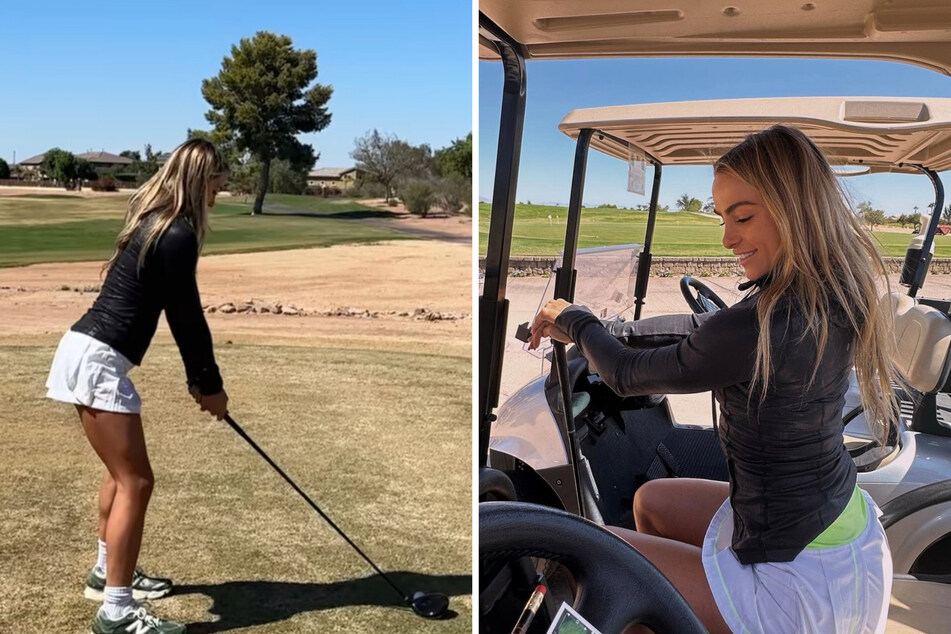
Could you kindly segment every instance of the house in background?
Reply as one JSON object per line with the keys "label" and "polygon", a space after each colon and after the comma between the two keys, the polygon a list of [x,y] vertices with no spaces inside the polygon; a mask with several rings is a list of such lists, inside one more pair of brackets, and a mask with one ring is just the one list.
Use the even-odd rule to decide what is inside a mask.
{"label": "house in background", "polygon": [[354,185],[358,177],[362,175],[358,169],[354,167],[333,168],[330,167],[326,168],[320,168],[312,171],[308,174],[307,181],[308,188],[319,189],[317,190],[334,189],[342,192]]}
{"label": "house in background", "polygon": [[102,151],[98,152],[88,152],[77,155],[77,159],[86,159],[95,170],[103,169],[119,169],[131,166],[134,163],[132,159]]}
{"label": "house in background", "polygon": [[[77,159],[84,159],[90,163],[94,169],[119,169],[131,166],[133,163],[132,159],[112,154],[104,151],[98,152],[88,152],[76,155]],[[23,169],[31,172],[39,170],[45,158],[45,153],[43,153],[20,161],[17,165]]]}
{"label": "house in background", "polygon": [[39,169],[45,157],[45,153],[44,153],[25,159],[14,165],[31,172]]}

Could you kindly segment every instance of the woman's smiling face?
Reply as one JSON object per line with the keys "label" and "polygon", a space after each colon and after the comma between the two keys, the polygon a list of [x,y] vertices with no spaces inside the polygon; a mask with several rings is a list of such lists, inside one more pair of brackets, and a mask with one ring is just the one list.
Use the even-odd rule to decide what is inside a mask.
{"label": "woman's smiling face", "polygon": [[778,228],[767,208],[759,191],[730,173],[721,172],[716,174],[712,188],[715,211],[723,220],[724,233],[722,242],[725,248],[729,249],[738,257],[748,279],[755,280],[771,271],[775,265],[781,252],[781,240]]}

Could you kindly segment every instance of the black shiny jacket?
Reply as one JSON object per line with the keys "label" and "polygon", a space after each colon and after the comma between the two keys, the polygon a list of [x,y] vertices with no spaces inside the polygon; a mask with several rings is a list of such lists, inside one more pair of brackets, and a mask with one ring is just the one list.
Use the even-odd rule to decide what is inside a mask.
{"label": "black shiny jacket", "polygon": [[759,328],[755,292],[728,309],[701,315],[673,315],[604,325],[585,308],[570,306],[556,320],[608,386],[623,395],[712,391],[720,405],[719,436],[728,463],[734,523],[733,549],[742,564],[791,561],[842,513],[856,484],[856,470],[843,442],[841,416],[853,361],[853,331],[841,317],[830,320],[828,340],[815,380],[809,385],[818,350],[813,337],[803,337],[806,328],[804,319],[780,301],[773,313],[771,328],[772,375],[764,399],[759,389],[751,387]]}
{"label": "black shiny jacket", "polygon": [[148,223],[143,223],[108,275],[94,304],[81,319],[72,326],[71,330],[86,334],[114,348],[136,365],[140,365],[156,330],[160,312],[164,310],[169,327],[178,346],[184,363],[189,386],[197,386],[202,394],[210,395],[222,391],[222,381],[214,356],[211,336],[203,312],[197,286],[196,270],[199,247],[195,231],[187,221],[178,217],[150,250],[140,270],[138,262],[143,234]]}

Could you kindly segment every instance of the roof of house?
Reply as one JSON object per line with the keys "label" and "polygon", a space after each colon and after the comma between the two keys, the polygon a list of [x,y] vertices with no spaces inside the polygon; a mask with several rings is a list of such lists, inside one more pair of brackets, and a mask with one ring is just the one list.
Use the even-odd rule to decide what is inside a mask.
{"label": "roof of house", "polygon": [[309,172],[308,177],[311,178],[339,178],[348,173],[356,170],[356,167],[328,167],[326,168],[320,168]]}
{"label": "roof of house", "polygon": [[98,163],[103,164],[118,164],[131,165],[134,161],[129,158],[120,156],[102,151],[104,152],[89,152],[77,155],[77,158],[84,159],[94,164]]}
{"label": "roof of house", "polygon": [[20,161],[17,165],[41,165],[45,157],[45,153],[40,154]]}

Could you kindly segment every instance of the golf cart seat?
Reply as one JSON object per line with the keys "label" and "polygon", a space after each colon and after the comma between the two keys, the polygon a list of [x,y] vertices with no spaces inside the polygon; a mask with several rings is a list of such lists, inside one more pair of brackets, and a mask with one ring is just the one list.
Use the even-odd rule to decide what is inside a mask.
{"label": "golf cart seat", "polygon": [[894,314],[897,349],[895,362],[901,374],[912,388],[924,394],[932,394],[949,389],[948,380],[951,369],[951,319],[945,314],[934,308],[919,303],[911,297],[893,292],[890,297]]}
{"label": "golf cart seat", "polygon": [[895,316],[897,347],[896,365],[910,387],[920,393],[920,398],[913,403],[902,403],[903,409],[911,409],[909,429],[922,433],[940,436],[951,437],[951,419],[948,415],[948,394],[951,390],[951,318],[943,311],[907,296],[893,294],[892,300]]}
{"label": "golf cart seat", "polygon": [[[894,362],[904,381],[903,386],[893,385],[899,403],[901,423],[910,430],[941,434],[941,427],[936,420],[935,393],[949,390],[948,379],[951,369],[951,319],[941,311],[918,302],[912,297],[897,292],[882,298],[882,304],[890,302],[895,326],[896,344]],[[860,416],[864,410],[859,403],[843,416],[845,444],[860,473],[873,471],[895,459],[901,447],[900,425],[891,428],[883,446],[872,433],[865,418]],[[848,400],[859,400],[857,385],[853,379]],[[946,429],[942,435],[951,435],[951,429]]]}

